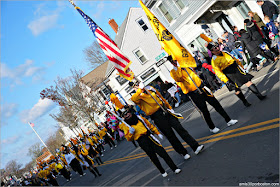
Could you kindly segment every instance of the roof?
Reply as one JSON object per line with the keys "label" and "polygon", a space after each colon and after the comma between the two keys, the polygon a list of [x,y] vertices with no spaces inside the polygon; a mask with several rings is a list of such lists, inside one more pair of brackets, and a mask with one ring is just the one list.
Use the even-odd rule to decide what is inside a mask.
{"label": "roof", "polygon": [[96,87],[106,79],[105,75],[106,73],[107,66],[109,65],[109,61],[107,61],[103,63],[83,77],[81,78],[87,86],[93,89]]}

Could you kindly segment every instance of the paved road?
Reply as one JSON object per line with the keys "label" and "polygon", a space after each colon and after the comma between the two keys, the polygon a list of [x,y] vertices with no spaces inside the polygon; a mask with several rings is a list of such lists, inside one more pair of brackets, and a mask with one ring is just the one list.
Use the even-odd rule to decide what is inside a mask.
{"label": "paved road", "polygon": [[132,143],[125,140],[119,142],[118,147],[110,150],[107,144],[104,158],[104,164],[98,167],[103,176],[96,178],[86,170],[87,175],[80,177],[76,174],[73,174],[73,179],[69,182],[59,176],[58,181],[60,185],[71,186],[236,186],[244,184],[258,185],[254,183],[279,183],[279,78],[279,70],[280,63],[269,64],[258,72],[251,73],[256,77],[252,80],[258,87],[260,91],[268,96],[264,101],[260,101],[256,96],[247,91],[247,87],[241,87],[248,101],[253,105],[246,109],[241,102],[235,95],[224,87],[214,94],[231,117],[239,120],[238,124],[231,127],[227,127],[225,121],[208,105],[211,112],[211,116],[216,126],[223,130],[219,133],[214,135],[210,133],[206,124],[190,102],[183,104],[175,110],[182,113],[185,119],[181,120],[183,125],[200,143],[205,145],[205,149],[200,155],[195,155],[191,149],[185,144],[191,155],[191,159],[184,161],[182,157],[173,150],[168,141],[165,138],[162,143],[174,161],[183,171],[179,174],[174,174],[162,160],[163,165],[168,173],[168,178],[162,178],[158,171],[139,147],[135,148]]}

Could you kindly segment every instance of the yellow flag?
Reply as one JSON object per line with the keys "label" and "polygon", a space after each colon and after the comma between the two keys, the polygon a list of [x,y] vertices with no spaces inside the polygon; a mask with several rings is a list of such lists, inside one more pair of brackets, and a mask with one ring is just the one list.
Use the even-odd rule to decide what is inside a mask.
{"label": "yellow flag", "polygon": [[202,34],[204,33],[200,34],[200,37],[205,40],[205,41],[209,43],[212,42],[212,39],[208,37],[204,34]]}
{"label": "yellow flag", "polygon": [[143,1],[139,0],[140,3],[148,18],[152,28],[156,35],[160,43],[163,48],[168,54],[172,56],[173,60],[177,60],[179,62],[180,66],[184,68],[189,67],[196,67],[196,63],[194,58],[174,37],[159,21],[150,11],[142,2]]}
{"label": "yellow flag", "polygon": [[113,93],[111,93],[110,98],[112,103],[115,104],[116,110],[122,109],[124,106],[119,100],[117,96]]}

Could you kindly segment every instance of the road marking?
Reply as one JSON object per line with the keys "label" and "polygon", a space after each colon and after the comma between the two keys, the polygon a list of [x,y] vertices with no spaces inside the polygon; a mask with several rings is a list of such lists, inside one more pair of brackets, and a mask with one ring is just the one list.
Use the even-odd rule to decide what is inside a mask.
{"label": "road marking", "polygon": [[[268,130],[279,127],[279,123],[268,126],[263,127],[247,131],[235,134],[233,134],[216,138],[214,138],[212,137],[215,137],[231,133],[247,129],[252,128],[263,125],[279,121],[279,118],[275,118],[277,119],[274,119],[259,123],[244,127],[242,127],[237,129],[231,130],[217,134],[205,137],[198,139],[198,141],[199,141],[209,138],[206,141],[202,142],[199,143],[203,144],[210,143],[210,142],[214,142],[231,138],[245,135],[263,131]],[[143,153],[138,154],[120,158],[112,160],[106,161],[101,165],[104,165],[121,162],[127,161],[139,158],[147,157],[147,156],[144,151]],[[174,150],[171,145],[167,147],[165,147],[165,148],[167,152],[174,151]],[[189,147],[184,141],[183,146],[184,144],[187,145],[183,147]],[[210,138],[212,138],[214,139],[209,139]]]}

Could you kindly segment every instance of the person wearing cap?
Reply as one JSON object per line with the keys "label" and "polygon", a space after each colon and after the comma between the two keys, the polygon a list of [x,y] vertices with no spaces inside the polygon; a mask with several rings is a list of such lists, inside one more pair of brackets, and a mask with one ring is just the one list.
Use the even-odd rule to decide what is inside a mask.
{"label": "person wearing cap", "polygon": [[[173,60],[171,56],[170,57],[169,55],[167,59],[171,62],[174,67],[170,72],[171,77],[172,77],[181,88],[184,94],[188,94],[188,95],[191,99],[193,103],[201,112],[210,130],[210,132],[215,133],[219,132],[220,129],[216,127],[215,126],[210,116],[210,113],[207,107],[206,101],[223,117],[229,127],[230,126],[235,124],[239,121],[230,118],[218,101],[211,92],[209,88],[205,87],[205,85],[203,84],[201,79],[189,68],[185,69],[182,69],[177,62]],[[201,93],[199,91],[200,89]]]}
{"label": "person wearing cap", "polygon": [[181,172],[181,169],[178,168],[165,150],[160,143],[154,136],[154,134],[158,135],[162,140],[164,138],[163,137],[155,126],[152,125],[146,118],[139,116],[136,115],[134,109],[131,108],[133,107],[129,107],[123,112],[122,116],[124,120],[129,126],[128,126],[123,123],[119,125],[122,130],[123,130],[125,134],[125,138],[129,141],[135,140],[147,155],[160,172],[164,178],[168,175],[162,166],[157,156],[157,153],[161,158],[165,159],[164,160],[171,169],[173,172],[177,174]]}
{"label": "person wearing cap", "polygon": [[[142,82],[140,82],[139,85],[135,85],[129,84],[135,88],[137,92],[132,95],[131,100],[143,110],[147,115],[152,117],[151,118],[160,131],[164,134],[176,152],[183,156],[186,161],[190,156],[187,151],[179,140],[176,136],[173,130],[175,130],[187,144],[189,144],[193,151],[197,154],[202,150],[204,146],[199,144],[188,132],[186,129],[184,129],[179,120],[167,111],[169,109],[173,114],[174,112],[170,105],[156,89],[151,86],[146,86],[146,88]],[[146,92],[148,89],[149,93]]]}
{"label": "person wearing cap", "polygon": [[235,90],[235,93],[239,99],[243,102],[243,104],[247,107],[251,105],[245,98],[240,88],[244,83],[249,89],[251,91],[261,100],[265,99],[267,97],[260,93],[255,84],[252,83],[251,80],[253,77],[252,75],[247,73],[243,70],[243,66],[239,60],[227,53],[219,50],[218,46],[214,45],[210,42],[207,47],[211,51],[213,55],[211,64],[216,74],[220,79],[220,80],[224,82],[229,90],[230,91]]}

